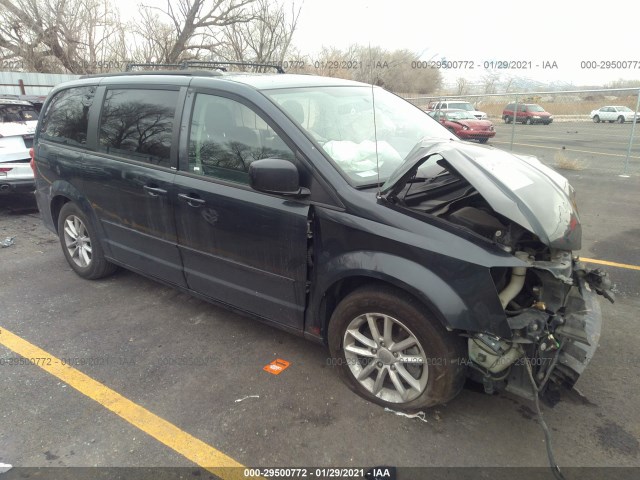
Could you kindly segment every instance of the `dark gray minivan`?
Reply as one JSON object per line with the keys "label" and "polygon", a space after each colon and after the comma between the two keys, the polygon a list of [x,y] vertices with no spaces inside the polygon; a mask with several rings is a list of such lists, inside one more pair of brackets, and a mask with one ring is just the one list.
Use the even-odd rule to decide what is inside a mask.
{"label": "dark gray minivan", "polygon": [[395,409],[412,410],[447,402],[459,392],[467,376],[483,384],[487,393],[502,388],[528,398],[564,386],[571,388],[591,359],[598,342],[602,320],[595,292],[609,296],[607,278],[598,271],[588,271],[571,252],[581,248],[581,228],[572,189],[565,179],[533,158],[519,157],[494,148],[462,142],[421,110],[380,88],[345,80],[301,75],[175,71],[108,75],[84,78],[55,87],[47,99],[35,137],[33,156],[38,203],[45,225],[58,234],[65,257],[78,275],[91,280],[104,277],[120,266],[329,346],[333,362],[349,387],[367,399]]}

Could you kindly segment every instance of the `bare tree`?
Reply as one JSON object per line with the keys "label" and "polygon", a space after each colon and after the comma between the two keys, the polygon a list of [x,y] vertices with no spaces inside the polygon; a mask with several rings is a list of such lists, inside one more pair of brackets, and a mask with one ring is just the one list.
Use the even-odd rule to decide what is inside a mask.
{"label": "bare tree", "polygon": [[351,45],[346,51],[332,47],[324,47],[305,71],[315,74],[355,80],[380,86],[388,90],[400,93],[417,93],[422,94],[431,93],[441,86],[442,80],[440,72],[436,69],[421,69],[417,67],[420,62],[419,55],[406,49],[391,51],[387,51],[378,46]]}
{"label": "bare tree", "polygon": [[137,22],[131,22],[127,25],[128,37],[131,41],[127,49],[126,58],[141,63],[151,63],[153,62],[162,63],[166,62],[173,47],[175,41],[174,30],[170,25],[162,21],[158,12],[153,9],[141,7],[139,11],[140,16]]}
{"label": "bare tree", "polygon": [[463,95],[467,93],[469,87],[468,80],[463,77],[458,77],[456,80],[456,95]]}
{"label": "bare tree", "polygon": [[497,88],[497,84],[499,83],[500,78],[500,74],[493,72],[490,73],[482,77],[483,87],[484,93],[491,94],[496,93]]}
{"label": "bare tree", "polygon": [[360,68],[355,70],[353,78],[357,80],[378,85],[395,92],[408,93],[430,93],[440,86],[442,78],[438,69],[423,69],[417,68],[421,63],[418,54],[406,49],[390,51],[385,50],[380,47],[355,46],[356,58],[360,59]]}
{"label": "bare tree", "polygon": [[49,72],[90,73],[101,68],[99,64],[109,59],[113,55],[112,43],[113,37],[118,31],[113,27],[119,23],[118,15],[107,0],[54,0],[49,2],[41,0],[0,0],[0,58],[13,58],[23,60],[25,70]]}
{"label": "bare tree", "polygon": [[[199,58],[203,51],[210,52],[219,48],[222,43],[218,38],[221,34],[220,29],[237,23],[248,22],[254,18],[249,6],[257,0],[182,0],[174,1],[168,0],[165,8],[142,6],[143,16],[143,22],[137,33],[142,40],[140,47],[143,52],[152,52],[156,62],[167,63],[177,63],[181,61]],[[144,27],[153,26],[153,30],[148,30]]]}
{"label": "bare tree", "polygon": [[284,5],[267,0],[257,0],[251,11],[252,20],[248,22],[237,22],[223,28],[222,37],[226,47],[221,50],[221,57],[231,61],[281,64],[290,50],[293,35],[296,29],[301,7],[296,8],[295,4],[291,4],[291,12],[287,13]]}
{"label": "bare tree", "polygon": [[514,82],[514,77],[510,77],[512,76],[508,77],[504,83],[504,91],[505,93],[509,93],[512,86],[513,86]]}
{"label": "bare tree", "polygon": [[322,76],[327,76],[354,80],[357,70],[353,68],[339,68],[342,67],[351,67],[360,65],[360,53],[357,45],[351,45],[348,49],[344,51],[338,48],[323,46],[320,52],[312,59],[307,62],[305,66],[306,72]]}

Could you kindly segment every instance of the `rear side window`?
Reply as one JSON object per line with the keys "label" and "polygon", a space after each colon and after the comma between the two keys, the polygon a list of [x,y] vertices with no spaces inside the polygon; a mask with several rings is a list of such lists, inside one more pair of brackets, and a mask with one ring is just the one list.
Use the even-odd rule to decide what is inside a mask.
{"label": "rear side window", "polygon": [[76,145],[85,145],[87,137],[87,128],[89,120],[89,111],[94,98],[96,87],[91,86],[66,89],[57,93],[50,103],[42,120],[41,137],[51,141]]}
{"label": "rear side window", "polygon": [[99,150],[129,159],[150,163],[165,167],[170,167],[170,153],[172,142],[173,123],[178,97],[178,91],[158,90],[124,89],[109,89],[106,94],[100,120],[99,143]]}

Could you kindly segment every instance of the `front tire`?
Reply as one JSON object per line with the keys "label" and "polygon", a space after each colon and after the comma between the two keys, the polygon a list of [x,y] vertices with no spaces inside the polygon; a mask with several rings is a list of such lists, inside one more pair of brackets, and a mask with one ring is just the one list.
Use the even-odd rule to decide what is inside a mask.
{"label": "front tire", "polygon": [[617,120],[618,122],[618,123],[622,124],[625,123],[625,118],[623,116],[619,116]]}
{"label": "front tire", "polygon": [[504,117],[504,120],[505,124],[510,124],[512,120],[511,121],[511,117],[507,115],[507,116]]}
{"label": "front tire", "polygon": [[593,122],[596,123],[600,123],[600,117],[597,115],[596,114],[593,118]]}
{"label": "front tire", "polygon": [[330,321],[328,335],[330,352],[340,375],[350,389],[366,399],[383,406],[396,410],[413,411],[444,403],[455,397],[463,387],[465,376],[465,344],[462,338],[446,331],[438,321],[427,312],[423,304],[404,292],[391,287],[373,286],[358,289],[343,299],[334,311]]}
{"label": "front tire", "polygon": [[532,123],[532,119],[529,117],[527,117],[524,123],[527,125],[531,125]]}
{"label": "front tire", "polygon": [[61,209],[58,220],[58,233],[63,252],[71,268],[81,277],[88,279],[97,279],[105,277],[113,273],[118,268],[105,259],[99,239],[85,215],[75,203],[69,201]]}
{"label": "front tire", "polygon": [[488,142],[488,138],[481,138],[480,140],[479,138],[479,143],[484,144]]}

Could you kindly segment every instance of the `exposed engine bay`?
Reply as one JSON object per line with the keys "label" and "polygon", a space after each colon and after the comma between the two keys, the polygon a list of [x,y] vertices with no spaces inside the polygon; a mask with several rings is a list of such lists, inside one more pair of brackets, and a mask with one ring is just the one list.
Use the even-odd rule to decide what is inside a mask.
{"label": "exposed engine bay", "polygon": [[[482,384],[487,394],[502,389],[532,400],[535,394],[531,382],[535,382],[537,392],[552,405],[559,399],[560,386],[571,389],[593,356],[599,341],[601,322],[600,308],[596,296],[602,295],[613,303],[610,281],[600,270],[588,270],[570,250],[579,248],[580,234],[577,212],[564,223],[557,222],[566,232],[555,232],[543,240],[529,224],[528,229],[495,210],[475,186],[441,155],[434,155],[434,159],[409,171],[387,199],[396,205],[425,215],[433,221],[446,222],[442,227],[461,229],[511,254],[520,261],[519,266],[491,268],[491,274],[512,338],[501,338],[490,332],[461,332],[468,340],[468,376]],[[521,206],[515,197],[512,207],[516,212],[526,210],[527,205]],[[564,242],[569,249],[558,248]],[[505,212],[504,201],[500,208]]]}

